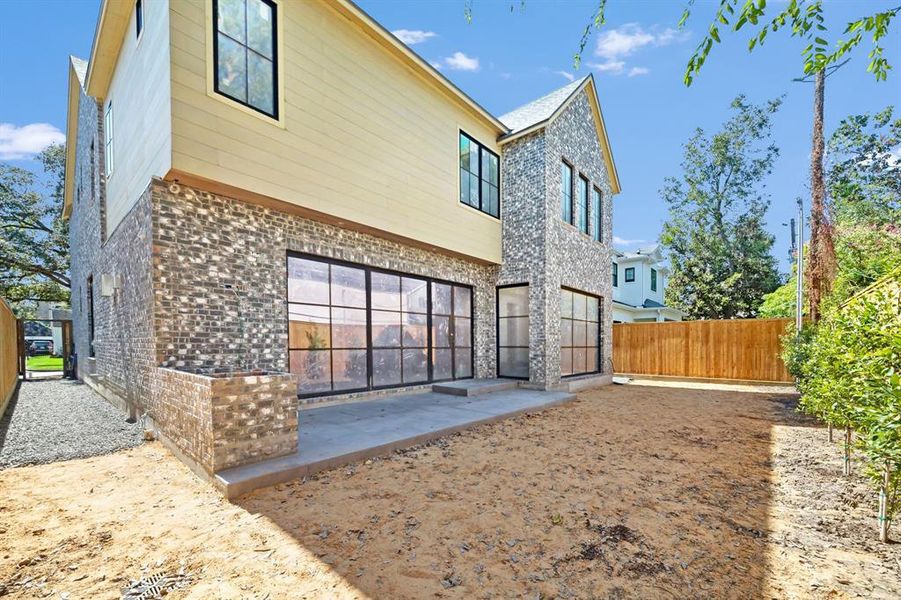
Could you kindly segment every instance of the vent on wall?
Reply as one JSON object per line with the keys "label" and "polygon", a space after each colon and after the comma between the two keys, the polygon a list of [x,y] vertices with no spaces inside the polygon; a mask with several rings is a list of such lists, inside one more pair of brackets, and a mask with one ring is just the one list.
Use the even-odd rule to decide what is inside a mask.
{"label": "vent on wall", "polygon": [[110,297],[114,295],[114,291],[121,289],[121,276],[117,274],[101,274],[101,295],[105,297]]}

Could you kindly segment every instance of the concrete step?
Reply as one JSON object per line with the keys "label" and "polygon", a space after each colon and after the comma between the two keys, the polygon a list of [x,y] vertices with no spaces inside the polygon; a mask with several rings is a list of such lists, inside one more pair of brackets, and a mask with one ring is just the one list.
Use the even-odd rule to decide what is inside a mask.
{"label": "concrete step", "polygon": [[431,387],[433,392],[438,393],[459,396],[476,396],[515,389],[519,386],[518,381],[509,379],[469,379],[435,384]]}

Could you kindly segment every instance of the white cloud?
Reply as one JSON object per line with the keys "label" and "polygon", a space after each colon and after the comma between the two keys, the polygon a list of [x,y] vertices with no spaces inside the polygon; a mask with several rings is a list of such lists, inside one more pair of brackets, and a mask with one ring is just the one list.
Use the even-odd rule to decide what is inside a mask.
{"label": "white cloud", "polygon": [[56,127],[47,123],[33,123],[21,127],[8,123],[0,123],[0,160],[28,159],[33,157],[49,145],[56,143],[64,143],[65,135]]}
{"label": "white cloud", "polygon": [[638,239],[625,239],[618,236],[614,235],[612,239],[613,243],[620,246],[631,246],[646,243],[648,240]]}
{"label": "white cloud", "polygon": [[623,61],[608,60],[603,63],[587,63],[590,68],[603,72],[607,72],[613,74],[621,74],[625,67],[625,62]]}
{"label": "white cloud", "polygon": [[602,72],[617,75],[626,74],[630,77],[645,75],[651,72],[645,67],[631,67],[628,71],[625,59],[645,47],[661,47],[685,41],[691,36],[690,32],[669,28],[660,30],[654,26],[647,30],[637,23],[627,23],[619,27],[603,32],[598,39],[594,54],[604,61],[599,63],[588,63],[590,67]]}
{"label": "white cloud", "polygon": [[554,73],[559,75],[563,77],[569,81],[572,82],[576,79],[575,78],[574,74],[566,71],[560,70],[562,71],[555,71]]}
{"label": "white cloud", "polygon": [[408,45],[414,45],[424,42],[433,37],[438,35],[434,32],[430,31],[418,30],[399,29],[392,31],[392,34],[398,38],[399,40]]}
{"label": "white cloud", "polygon": [[466,56],[463,52],[457,51],[452,55],[444,59],[444,65],[453,70],[472,71],[479,71],[479,58]]}
{"label": "white cloud", "polygon": [[602,33],[598,39],[594,55],[610,60],[614,60],[629,56],[639,49],[648,45],[663,46],[685,41],[690,37],[690,32],[668,28],[658,33],[653,28],[649,31],[644,29],[639,23],[627,23],[619,27]]}
{"label": "white cloud", "polygon": [[442,66],[440,62],[437,61],[433,61],[430,63],[432,67],[438,70],[442,70]]}

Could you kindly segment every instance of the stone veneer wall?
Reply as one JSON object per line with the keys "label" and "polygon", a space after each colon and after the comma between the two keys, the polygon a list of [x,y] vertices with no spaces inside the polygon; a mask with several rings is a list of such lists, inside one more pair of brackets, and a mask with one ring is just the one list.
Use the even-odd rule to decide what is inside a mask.
{"label": "stone veneer wall", "polygon": [[292,375],[284,374],[240,374],[210,376],[165,368],[155,368],[153,376],[153,393],[160,411],[166,414],[168,424],[163,434],[180,451],[210,474],[229,468],[294,453],[298,443],[298,427],[296,383]]}
{"label": "stone veneer wall", "polygon": [[474,289],[474,324],[475,376],[490,377],[495,373],[495,286],[497,267],[432,252],[173,183],[154,181],[153,294],[157,363],[164,366],[201,368],[218,367],[288,371],[286,282],[288,250],[471,285]]}
{"label": "stone veneer wall", "polygon": [[[530,286],[530,384],[548,388],[560,382],[560,289],[564,286],[601,296],[603,309],[601,361],[603,375],[612,375],[612,283],[611,278],[612,244],[612,193],[587,94],[583,90],[557,118],[544,129],[505,144],[503,155],[503,262],[499,277],[500,284],[528,282]],[[560,218],[561,162],[564,157],[573,164],[576,184],[580,172],[602,191],[602,242],[596,242]]]}
{"label": "stone veneer wall", "polygon": [[[603,151],[595,129],[591,106],[587,93],[583,90],[546,129],[547,183],[549,203],[548,261],[549,301],[547,314],[549,331],[547,345],[551,363],[556,364],[559,379],[560,305],[559,287],[565,286],[599,296],[602,300],[602,342],[600,362],[602,374],[612,375],[612,193]],[[602,192],[602,243],[596,242],[560,218],[561,158],[566,158],[574,167],[574,181],[578,184],[578,174],[583,174]]]}

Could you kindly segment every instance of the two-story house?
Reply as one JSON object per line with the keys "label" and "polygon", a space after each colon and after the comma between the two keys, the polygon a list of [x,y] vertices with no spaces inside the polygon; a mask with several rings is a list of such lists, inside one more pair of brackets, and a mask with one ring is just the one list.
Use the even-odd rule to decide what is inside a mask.
{"label": "two-story house", "polygon": [[685,314],[677,309],[665,306],[664,293],[666,278],[669,273],[658,245],[631,252],[615,251],[612,266],[613,322],[648,322],[681,321]]}
{"label": "two-story house", "polygon": [[593,79],[588,76],[499,118],[488,112],[349,0],[104,0],[89,61],[70,60],[65,215],[70,219],[75,343],[80,376],[166,428],[192,416],[190,407],[175,409],[156,394],[160,368],[291,372],[302,401],[417,387],[454,379],[508,377],[542,389],[609,382],[611,374],[611,200],[620,188]]}

